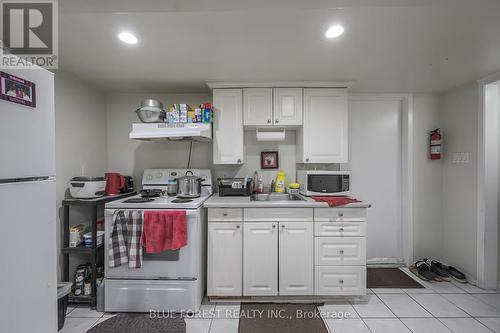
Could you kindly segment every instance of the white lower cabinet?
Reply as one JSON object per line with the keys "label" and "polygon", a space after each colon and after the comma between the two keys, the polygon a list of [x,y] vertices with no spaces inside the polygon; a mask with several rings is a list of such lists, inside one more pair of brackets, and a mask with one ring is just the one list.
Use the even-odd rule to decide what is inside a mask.
{"label": "white lower cabinet", "polygon": [[279,295],[313,295],[313,223],[309,222],[279,222]]}
{"label": "white lower cabinet", "polygon": [[242,296],[242,222],[226,222],[212,223],[208,222],[208,254],[207,277],[207,296]]}
{"label": "white lower cabinet", "polygon": [[366,266],[315,266],[315,295],[364,295],[366,292]]}
{"label": "white lower cabinet", "polygon": [[[321,208],[317,215],[316,209],[301,208],[284,210],[267,208],[263,209],[249,208],[216,208],[209,209],[208,240],[207,296],[332,296],[336,295],[359,296],[366,294],[366,211],[358,209],[348,210],[348,208],[330,210]],[[340,220],[331,220],[339,216]],[[346,215],[349,219],[343,220]]]}
{"label": "white lower cabinet", "polygon": [[278,295],[278,222],[254,222],[252,223],[244,223],[243,258],[243,296],[269,296]]}

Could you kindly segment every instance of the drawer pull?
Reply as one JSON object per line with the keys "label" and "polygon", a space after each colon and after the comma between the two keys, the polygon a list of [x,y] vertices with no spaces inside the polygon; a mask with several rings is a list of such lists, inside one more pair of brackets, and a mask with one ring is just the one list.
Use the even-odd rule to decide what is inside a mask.
{"label": "drawer pull", "polygon": [[223,213],[223,216],[226,217],[228,216],[228,213],[224,212],[226,213]]}
{"label": "drawer pull", "polygon": [[282,228],[285,228],[285,225],[281,225]]}
{"label": "drawer pull", "polygon": [[341,217],[343,217],[345,215],[341,212],[339,212],[338,216]]}
{"label": "drawer pull", "polygon": [[345,231],[344,230],[344,228],[342,227],[338,230],[341,232]]}
{"label": "drawer pull", "polygon": [[276,225],[272,225],[272,228],[275,229],[276,227]]}
{"label": "drawer pull", "polygon": [[343,284],[344,282],[343,278],[342,280],[341,278],[339,281],[340,284]]}
{"label": "drawer pull", "polygon": [[342,248],[339,252],[340,254],[344,254],[344,250]]}
{"label": "drawer pull", "polygon": [[240,226],[238,225],[237,224],[236,229],[240,229]]}

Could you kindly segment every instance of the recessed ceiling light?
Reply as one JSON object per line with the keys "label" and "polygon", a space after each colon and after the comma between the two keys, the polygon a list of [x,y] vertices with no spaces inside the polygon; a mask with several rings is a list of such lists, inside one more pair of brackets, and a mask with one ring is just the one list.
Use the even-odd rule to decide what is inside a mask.
{"label": "recessed ceiling light", "polygon": [[339,25],[333,25],[326,31],[325,36],[328,38],[333,39],[331,38],[336,38],[343,34],[344,30],[343,26]]}
{"label": "recessed ceiling light", "polygon": [[118,38],[125,43],[130,44],[137,44],[138,40],[137,37],[130,33],[124,32],[118,34]]}

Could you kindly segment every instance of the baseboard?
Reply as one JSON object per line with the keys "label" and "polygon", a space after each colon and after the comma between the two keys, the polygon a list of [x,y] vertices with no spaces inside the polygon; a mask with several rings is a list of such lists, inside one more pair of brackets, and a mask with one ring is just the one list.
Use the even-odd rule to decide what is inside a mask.
{"label": "baseboard", "polygon": [[398,267],[405,266],[404,261],[403,259],[399,258],[369,258],[371,259],[367,259],[367,266],[372,267]]}

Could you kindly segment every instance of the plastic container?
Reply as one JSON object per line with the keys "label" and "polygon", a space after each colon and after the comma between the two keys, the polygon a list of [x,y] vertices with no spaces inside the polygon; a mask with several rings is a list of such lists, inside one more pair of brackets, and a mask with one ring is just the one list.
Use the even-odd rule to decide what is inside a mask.
{"label": "plastic container", "polygon": [[286,174],[284,171],[280,170],[277,175],[275,183],[275,192],[280,193],[284,193],[285,191],[285,182]]}
{"label": "plastic container", "polygon": [[72,283],[70,282],[64,282],[62,283],[58,283],[57,287],[58,309],[58,330],[61,330],[63,328],[65,320],[67,310],[69,293],[71,292]]}

